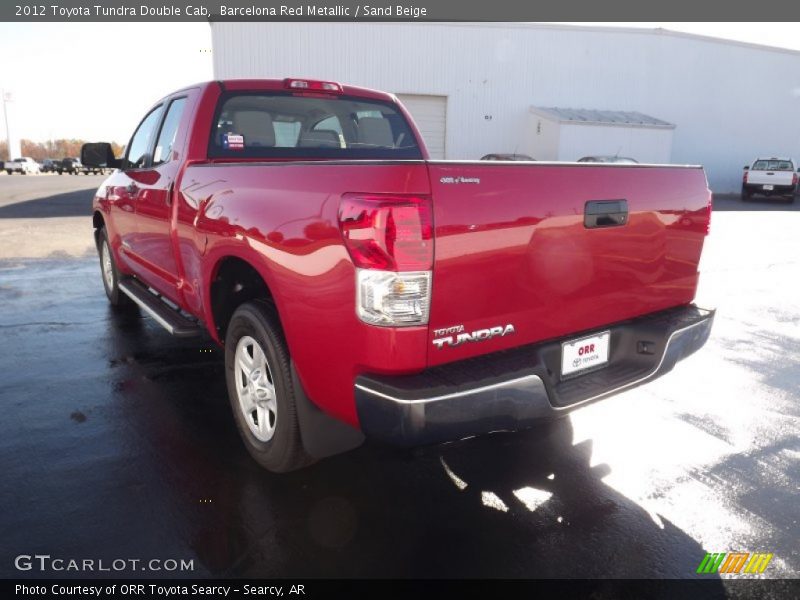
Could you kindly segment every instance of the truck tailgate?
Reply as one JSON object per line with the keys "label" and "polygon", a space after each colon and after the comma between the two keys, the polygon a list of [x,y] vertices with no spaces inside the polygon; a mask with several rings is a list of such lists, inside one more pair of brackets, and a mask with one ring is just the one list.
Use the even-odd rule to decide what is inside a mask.
{"label": "truck tailgate", "polygon": [[702,167],[458,162],[432,161],[429,165],[434,212],[435,252],[427,363],[431,366],[539,341],[567,336],[690,302],[694,298],[698,277],[697,268],[710,217],[710,195]]}
{"label": "truck tailgate", "polygon": [[759,170],[750,170],[747,175],[747,183],[753,185],[773,185],[788,186],[793,184],[793,180],[795,173],[793,170],[775,170],[771,171]]}

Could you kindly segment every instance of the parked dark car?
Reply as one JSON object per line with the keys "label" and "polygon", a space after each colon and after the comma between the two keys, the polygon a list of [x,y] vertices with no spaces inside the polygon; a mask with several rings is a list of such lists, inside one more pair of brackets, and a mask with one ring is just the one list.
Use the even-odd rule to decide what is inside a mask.
{"label": "parked dark car", "polygon": [[586,156],[581,158],[576,162],[591,163],[606,163],[629,164],[638,164],[638,161],[629,157],[598,155],[600,156]]}
{"label": "parked dark car", "polygon": [[59,165],[57,169],[58,174],[60,175],[64,173],[75,174],[81,165],[79,160],[75,158],[65,158],[61,160]]}
{"label": "parked dark car", "polygon": [[527,155],[523,154],[512,153],[508,154],[504,153],[493,153],[482,156],[481,160],[506,161],[535,161],[535,159]]}
{"label": "parked dark car", "polygon": [[41,172],[45,173],[52,172],[56,172],[61,162],[60,160],[47,158],[43,160],[40,166]]}
{"label": "parked dark car", "polygon": [[105,174],[106,169],[102,167],[97,167],[93,166],[89,167],[84,166],[78,158],[66,158],[61,161],[60,166],[57,170],[59,174],[67,173],[76,175],[83,174],[87,175],[91,173],[94,174]]}

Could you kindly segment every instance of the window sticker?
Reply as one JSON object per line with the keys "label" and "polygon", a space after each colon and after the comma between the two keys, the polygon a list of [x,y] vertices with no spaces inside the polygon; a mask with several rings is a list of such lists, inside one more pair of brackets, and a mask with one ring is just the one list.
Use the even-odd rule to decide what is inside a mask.
{"label": "window sticker", "polygon": [[231,150],[244,150],[244,136],[240,134],[229,133],[224,136],[223,141],[223,148]]}

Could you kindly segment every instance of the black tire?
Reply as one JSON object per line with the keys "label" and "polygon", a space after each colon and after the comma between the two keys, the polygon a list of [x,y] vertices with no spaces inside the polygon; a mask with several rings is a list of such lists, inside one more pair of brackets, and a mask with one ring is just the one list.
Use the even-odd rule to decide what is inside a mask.
{"label": "black tire", "polygon": [[6,170],[6,171],[8,175],[12,175],[13,173],[13,171],[11,170]]}
{"label": "black tire", "polygon": [[[265,469],[277,473],[293,471],[312,464],[314,460],[306,454],[302,444],[297,414],[295,395],[291,374],[289,353],[274,305],[263,301],[251,301],[243,304],[236,309],[227,328],[225,343],[225,355],[226,377],[229,399],[237,428],[248,452]],[[266,361],[266,373],[271,377],[275,401],[273,433],[267,441],[261,441],[251,429],[254,410],[247,413],[240,404],[238,387],[244,380],[241,370],[236,366],[236,352],[241,340],[246,351],[247,338],[257,341]]]}
{"label": "black tire", "polygon": [[741,197],[743,201],[747,201],[751,199],[752,197],[752,192],[744,188],[742,188],[741,193]]}
{"label": "black tire", "polygon": [[[97,248],[100,261],[101,277],[106,294],[111,305],[117,307],[129,309],[133,309],[136,305],[130,298],[119,289],[120,274],[111,248],[105,228],[101,228],[97,234]],[[106,275],[105,254],[106,252],[110,265],[110,272],[108,278]]]}

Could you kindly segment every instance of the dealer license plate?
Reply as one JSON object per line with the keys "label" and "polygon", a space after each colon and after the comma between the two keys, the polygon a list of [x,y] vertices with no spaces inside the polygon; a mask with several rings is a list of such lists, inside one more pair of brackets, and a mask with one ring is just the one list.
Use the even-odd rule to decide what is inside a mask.
{"label": "dealer license plate", "polygon": [[770,191],[774,189],[774,186],[770,184],[765,184],[767,185],[763,185],[763,190],[770,190]]}
{"label": "dealer license plate", "polygon": [[601,333],[579,339],[562,343],[562,365],[561,372],[562,376],[568,375],[588,369],[604,365],[608,362],[610,342],[610,330]]}

